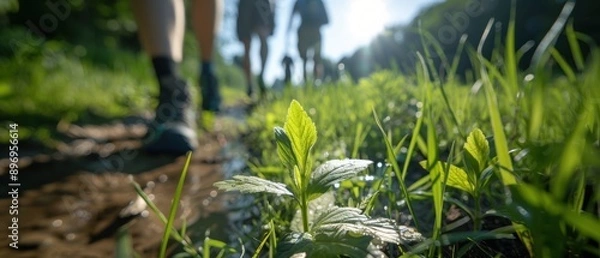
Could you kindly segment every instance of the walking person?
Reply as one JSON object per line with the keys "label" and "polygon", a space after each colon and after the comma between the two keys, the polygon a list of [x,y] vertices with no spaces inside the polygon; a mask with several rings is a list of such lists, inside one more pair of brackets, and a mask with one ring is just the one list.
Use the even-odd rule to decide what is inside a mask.
{"label": "walking person", "polygon": [[[183,0],[132,0],[132,6],[142,47],[146,53],[150,56],[159,86],[158,104],[155,110],[155,118],[144,139],[144,150],[151,152],[181,154],[196,149],[198,144],[196,130],[196,109],[192,101],[189,85],[178,72],[179,65],[182,60],[183,52],[183,42],[185,30],[185,13]],[[215,112],[219,110],[221,99],[212,61],[215,35],[220,22],[222,10],[222,0],[195,0],[192,4],[192,26],[201,54],[200,59],[201,63],[199,81],[202,98],[202,110]]]}
{"label": "walking person", "polygon": [[267,38],[273,34],[274,30],[274,5],[272,0],[239,0],[238,5],[237,28],[237,33],[238,39],[242,42],[244,46],[243,69],[247,84],[247,96],[252,97],[254,86],[250,56],[251,45],[253,36],[257,35],[260,42],[260,51],[261,65],[260,72],[257,78],[261,97],[265,97],[266,87],[264,81],[264,73],[269,52],[269,48]]}
{"label": "walking person", "polygon": [[291,30],[294,16],[297,14],[300,16],[301,22],[297,30],[298,41],[297,44],[299,54],[303,62],[303,77],[305,84],[308,80],[307,67],[309,54],[312,54],[313,66],[313,81],[316,82],[322,74],[321,53],[322,37],[320,31],[321,27],[329,23],[329,20],[326,8],[322,0],[297,0],[294,5],[288,25],[288,34]]}

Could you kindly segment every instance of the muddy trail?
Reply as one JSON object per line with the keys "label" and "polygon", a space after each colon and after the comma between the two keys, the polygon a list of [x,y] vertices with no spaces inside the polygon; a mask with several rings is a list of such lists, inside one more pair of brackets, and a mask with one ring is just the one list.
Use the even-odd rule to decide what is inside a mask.
{"label": "muddy trail", "polygon": [[[142,257],[157,257],[164,226],[154,213],[146,211],[135,217],[123,219],[119,214],[125,208],[140,201],[131,183],[130,178],[139,184],[163,213],[167,214],[180,174],[185,162],[185,156],[151,155],[140,150],[142,136],[146,131],[146,119],[139,117],[132,117],[102,125],[61,125],[57,127],[62,139],[53,150],[25,142],[19,144],[18,207],[18,250],[8,247],[11,240],[7,238],[0,249],[0,257],[114,257],[117,231],[121,225],[126,224],[133,248]],[[205,131],[199,135],[199,149],[193,153],[181,201],[178,217],[186,219],[190,238],[202,239],[209,230],[213,238],[226,240],[226,220],[223,195],[213,187],[213,183],[223,178],[222,170],[230,160],[239,159],[242,154],[233,150],[239,145],[240,130],[244,121],[246,105],[240,103],[226,109],[214,119],[214,126],[209,132]],[[12,235],[8,228],[13,216],[7,212],[14,201],[8,193],[12,191],[9,187],[8,159],[5,153],[0,159],[0,205],[4,210],[0,215],[2,226],[0,233],[5,236]],[[179,228],[182,220],[178,219],[175,226]],[[9,146],[0,146],[5,150]]]}

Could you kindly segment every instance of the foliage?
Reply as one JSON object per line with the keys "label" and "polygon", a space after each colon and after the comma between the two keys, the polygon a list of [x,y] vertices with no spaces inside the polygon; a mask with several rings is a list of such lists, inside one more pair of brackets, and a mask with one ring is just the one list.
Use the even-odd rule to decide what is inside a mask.
{"label": "foliage", "polygon": [[[513,53],[518,51],[521,56],[518,66],[522,71],[530,68],[533,51],[526,50],[535,48],[550,29],[558,14],[566,1],[536,0],[503,1],[489,0],[465,1],[461,0],[440,1],[425,8],[407,25],[398,25],[389,28],[375,39],[370,45],[360,49],[350,56],[342,60],[349,74],[356,79],[365,77],[380,69],[398,69],[404,73],[414,73],[416,64],[420,62],[413,53],[427,51],[426,48],[438,48],[430,57],[436,68],[433,72],[439,72],[442,79],[454,74],[465,79],[472,79],[471,73],[476,69],[467,52],[461,50],[461,45],[476,48],[488,21],[493,18],[496,22],[490,36],[491,47],[483,49],[483,56],[489,59],[510,45],[499,44],[510,39],[507,36],[513,22],[521,26],[513,27],[515,36],[511,41],[516,48],[509,50]],[[583,46],[582,51],[584,57],[591,57],[591,50],[600,39],[600,22],[594,18],[600,7],[600,2],[593,0],[578,0],[576,4],[570,19],[573,26],[578,33],[578,39],[586,41],[578,43]],[[557,53],[561,54],[569,65],[576,65],[575,56],[571,50],[568,37],[564,34],[560,34],[555,46]],[[512,63],[510,59],[499,60],[499,63]],[[449,57],[458,56],[455,64]],[[511,8],[515,8],[516,13],[511,15]],[[423,40],[424,32],[429,39]],[[431,39],[435,39],[438,44],[434,43]]]}
{"label": "foliage", "polygon": [[[278,148],[277,153],[286,170],[290,179],[286,184],[274,182],[253,176],[235,176],[231,179],[215,183],[218,188],[228,191],[239,191],[243,193],[256,193],[263,192],[293,197],[299,207],[302,221],[302,228],[299,232],[289,231],[277,248],[278,255],[288,257],[302,253],[310,257],[330,257],[342,255],[352,257],[363,257],[370,253],[368,249],[370,241],[374,239],[385,242],[399,244],[401,240],[395,224],[386,219],[372,219],[362,213],[359,209],[347,207],[329,206],[311,210],[308,202],[319,198],[335,184],[343,180],[352,178],[373,162],[366,160],[330,160],[320,165],[313,172],[312,167],[313,162],[311,151],[317,139],[317,133],[315,125],[297,101],[292,101],[288,109],[286,121],[283,128],[275,127],[275,136]],[[309,213],[313,214],[309,219]]]}
{"label": "foliage", "polygon": [[[396,254],[434,256],[493,256],[500,253],[509,256],[561,257],[568,253],[580,255],[597,255],[598,205],[598,162],[600,135],[600,107],[597,100],[600,92],[594,85],[599,79],[600,54],[596,52],[580,72],[568,65],[549,46],[548,59],[556,62],[543,62],[540,69],[533,71],[520,71],[518,65],[521,56],[508,46],[501,55],[486,59],[483,50],[492,32],[491,22],[477,49],[469,49],[478,80],[465,86],[455,80],[445,81],[428,72],[436,68],[427,62],[431,58],[426,54],[416,68],[417,76],[403,76],[394,71],[379,72],[355,85],[345,82],[323,86],[319,88],[292,89],[271,102],[258,107],[248,122],[255,131],[248,139],[248,144],[258,149],[273,149],[275,144],[266,137],[267,127],[277,123],[282,105],[294,98],[299,99],[319,124],[319,143],[312,146],[319,160],[337,153],[376,160],[375,179],[345,180],[338,184],[336,201],[352,207],[362,208],[372,216],[385,216],[407,224],[414,223],[418,231],[430,238],[415,245],[402,245]],[[252,163],[258,175],[285,180],[285,174],[274,170],[263,173],[278,156],[262,151]],[[573,38],[570,48],[576,53],[580,42],[570,24],[566,24],[566,37]],[[299,246],[306,244],[306,236],[299,234],[291,236]],[[447,219],[454,209],[464,216],[454,220]],[[415,214],[413,218],[404,219],[412,204]],[[514,32],[508,31],[507,41],[514,40]],[[585,60],[582,54],[574,54],[574,60]],[[376,110],[376,121],[372,123],[371,109]],[[431,210],[442,211],[430,217]],[[557,74],[555,65],[563,72]],[[378,126],[382,134],[375,134]]]}

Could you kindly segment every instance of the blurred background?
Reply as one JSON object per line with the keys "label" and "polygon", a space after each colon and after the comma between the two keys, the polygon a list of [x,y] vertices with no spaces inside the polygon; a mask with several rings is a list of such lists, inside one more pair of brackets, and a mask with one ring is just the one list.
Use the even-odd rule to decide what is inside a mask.
{"label": "blurred background", "polygon": [[[36,136],[49,134],[40,124],[56,124],[57,120],[76,121],[95,120],[98,116],[109,118],[150,109],[153,100],[149,96],[157,94],[149,59],[141,53],[136,33],[137,29],[127,0],[53,0],[44,2],[5,0],[0,2],[0,88],[0,121],[20,116],[24,125],[38,125]],[[431,61],[439,67],[456,53],[462,37],[466,44],[458,65],[457,74],[469,78],[470,72],[469,49],[476,47],[489,19],[495,18],[494,30],[483,53],[491,56],[493,49],[502,48],[512,5],[508,1],[492,0],[417,0],[324,0],[331,21],[322,28],[323,42],[323,53],[326,75],[334,81],[342,75],[355,81],[380,69],[395,69],[403,73],[414,72],[417,51],[423,51],[422,36],[427,35],[439,43]],[[516,0],[516,45],[523,55],[520,65],[522,69],[527,69],[534,49],[553,24],[564,4],[565,0]],[[276,84],[282,80],[284,70],[280,60],[288,53],[295,61],[293,83],[301,83],[301,63],[296,48],[296,32],[287,33],[287,28],[294,0],[276,0],[275,5],[275,33],[268,39],[271,48],[265,76],[268,84]],[[237,0],[225,0],[224,18],[218,40],[217,71],[225,88],[242,89],[245,84],[240,67],[236,62],[244,52],[236,36]],[[600,10],[600,2],[595,0],[578,0],[571,19],[575,29],[588,44],[582,47],[585,55],[594,43],[600,41],[600,19],[596,18]],[[188,78],[196,78],[197,50],[193,35],[186,32],[183,72]],[[560,36],[556,46],[567,60],[572,60],[565,37]],[[255,74],[259,70],[258,44],[253,44],[252,58]],[[31,133],[25,130],[24,137]]]}
{"label": "blurred background", "polygon": [[[441,48],[449,57],[455,52],[463,34],[468,36],[467,41],[472,46],[476,45],[488,20],[494,16],[497,23],[495,35],[499,37],[497,41],[503,40],[511,6],[508,2],[497,0],[419,0],[415,1],[401,0],[326,0],[325,4],[330,16],[330,23],[323,28],[323,57],[334,64],[344,61],[348,71],[354,79],[365,76],[378,69],[388,68],[393,64],[404,70],[410,70],[414,65],[414,53],[421,47],[417,28],[427,31],[441,43]],[[4,0],[0,6],[0,34],[4,40],[0,44],[0,55],[4,64],[53,52],[61,52],[69,56],[74,56],[86,62],[112,68],[122,61],[117,52],[139,52],[140,48],[136,35],[136,25],[131,14],[129,1],[123,0],[97,1],[69,0],[35,3],[28,1]],[[565,0],[518,0],[516,6],[517,46],[522,46],[529,41],[539,42],[555,20]],[[267,66],[266,79],[269,84],[284,75],[280,62],[284,55],[288,54],[300,62],[295,45],[296,32],[287,33],[287,28],[294,0],[276,0],[275,5],[276,25],[274,35],[269,38],[271,49]],[[232,64],[236,56],[242,55],[242,47],[235,35],[235,21],[237,13],[237,0],[225,0],[224,18],[219,39],[220,53],[226,64]],[[600,4],[593,0],[577,1],[573,21],[577,31],[597,40],[600,36],[600,21],[595,18]],[[188,38],[186,46],[186,56],[195,56],[193,38]],[[258,72],[259,61],[258,50],[256,46],[252,51],[254,70]],[[300,82],[300,66],[297,65],[293,81]],[[469,69],[466,57],[460,66],[460,70]],[[558,41],[559,50],[564,50],[566,43]],[[65,7],[69,12],[62,13]]]}

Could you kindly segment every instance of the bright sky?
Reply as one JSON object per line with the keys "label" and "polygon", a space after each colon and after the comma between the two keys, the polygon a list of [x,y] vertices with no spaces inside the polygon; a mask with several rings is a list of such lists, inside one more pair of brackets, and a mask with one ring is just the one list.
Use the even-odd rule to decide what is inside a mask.
{"label": "bright sky", "polygon": [[[323,0],[328,11],[330,23],[321,29],[323,41],[322,55],[336,62],[344,56],[350,55],[361,46],[368,45],[370,41],[388,25],[406,24],[415,16],[422,7],[429,5],[440,0]],[[299,18],[296,14],[296,22],[291,33],[289,33],[289,44],[286,49],[286,35],[289,19],[295,0],[276,0],[276,25],[274,35],[269,38],[270,49],[265,77],[266,83],[271,83],[278,78],[283,78],[283,68],[280,62],[287,51],[294,60],[295,67],[294,76],[294,81],[301,81],[301,61],[297,52],[295,28],[299,25]],[[241,43],[235,41],[224,45],[223,52],[226,59],[234,55],[240,55],[244,52]],[[254,73],[257,74],[260,69],[259,46],[258,38],[255,38],[252,47],[252,55],[251,59]],[[235,17],[227,17],[225,21],[223,33],[232,33],[226,37],[237,39],[235,35]],[[236,13],[237,4],[238,0],[225,0],[226,9],[234,11],[226,13]]]}

